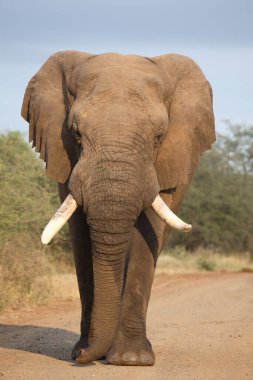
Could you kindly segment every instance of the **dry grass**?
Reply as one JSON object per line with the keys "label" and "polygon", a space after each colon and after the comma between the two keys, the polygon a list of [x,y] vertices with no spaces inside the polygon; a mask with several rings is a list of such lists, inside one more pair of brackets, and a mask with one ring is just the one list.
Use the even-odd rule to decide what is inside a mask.
{"label": "dry grass", "polygon": [[165,272],[169,274],[178,273],[192,273],[202,271],[228,271],[226,272],[235,271],[246,271],[253,272],[253,263],[250,259],[250,255],[247,253],[241,254],[235,253],[227,255],[205,249],[200,249],[193,253],[191,252],[187,252],[184,248],[179,246],[169,250],[163,251],[158,261],[157,272]]}
{"label": "dry grass", "polygon": [[0,310],[9,307],[17,307],[28,303],[31,304],[36,303],[36,304],[45,302],[49,298],[51,283],[51,276],[52,270],[48,261],[44,253],[32,246],[32,242],[23,238],[15,241],[14,239],[1,244],[0,251]]}
{"label": "dry grass", "polygon": [[[0,310],[7,308],[18,308],[27,305],[45,303],[52,298],[65,299],[78,297],[77,283],[74,269],[72,264],[60,259],[66,255],[66,252],[48,252],[45,250],[36,248],[31,240],[27,241],[27,238],[23,237],[17,241],[13,240],[1,245],[0,250]],[[163,252],[158,261],[156,273],[176,274],[179,273],[192,273],[202,271],[253,271],[253,262],[250,262],[249,255],[245,254],[235,254],[228,256],[215,253],[210,250],[200,250],[194,253],[187,253],[183,247],[176,247],[176,248]]]}

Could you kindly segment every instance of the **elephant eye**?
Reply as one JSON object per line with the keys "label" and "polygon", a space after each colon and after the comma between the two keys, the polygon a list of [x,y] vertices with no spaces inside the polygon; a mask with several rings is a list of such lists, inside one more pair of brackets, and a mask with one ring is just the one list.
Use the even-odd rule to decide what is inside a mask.
{"label": "elephant eye", "polygon": [[155,146],[161,145],[160,144],[162,141],[163,137],[163,133],[160,133],[156,135],[154,139]]}
{"label": "elephant eye", "polygon": [[71,128],[72,134],[75,139],[77,142],[78,143],[80,144],[81,142],[81,135],[78,129],[78,126],[76,122],[73,122]]}

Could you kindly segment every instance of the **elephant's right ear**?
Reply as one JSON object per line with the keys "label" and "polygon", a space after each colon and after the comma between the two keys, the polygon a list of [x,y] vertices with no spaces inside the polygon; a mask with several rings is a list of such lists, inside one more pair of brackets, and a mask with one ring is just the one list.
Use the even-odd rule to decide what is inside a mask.
{"label": "elephant's right ear", "polygon": [[69,78],[74,68],[85,61],[91,55],[74,51],[66,51],[57,53],[50,57],[41,68],[37,74],[31,79],[27,87],[24,97],[21,114],[24,119],[29,122],[29,140],[40,154],[40,158],[46,162],[46,170],[49,177],[63,184],[68,179],[74,160],[74,143],[67,126],[67,120],[69,109],[69,96],[67,84]]}

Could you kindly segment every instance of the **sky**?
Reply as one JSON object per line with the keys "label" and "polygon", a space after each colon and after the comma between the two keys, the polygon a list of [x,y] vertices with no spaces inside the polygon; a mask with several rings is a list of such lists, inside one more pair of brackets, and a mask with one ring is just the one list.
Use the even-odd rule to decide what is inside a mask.
{"label": "sky", "polygon": [[70,49],[93,53],[114,52],[143,55],[150,57],[170,53],[176,53],[189,56],[197,62],[212,85],[214,97],[214,108],[217,132],[223,133],[227,130],[225,120],[235,123],[253,124],[253,21],[253,0],[94,0],[0,0],[0,124],[0,131],[19,130],[27,136],[27,124],[20,115],[23,96],[27,83],[49,56],[57,51]]}

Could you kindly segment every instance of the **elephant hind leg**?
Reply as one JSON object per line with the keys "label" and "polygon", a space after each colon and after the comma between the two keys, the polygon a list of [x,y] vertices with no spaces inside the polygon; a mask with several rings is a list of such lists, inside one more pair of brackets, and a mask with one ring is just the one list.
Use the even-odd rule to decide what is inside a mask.
{"label": "elephant hind leg", "polygon": [[[122,300],[121,312],[118,329],[112,346],[107,356],[108,363],[116,365],[136,365],[141,366],[153,365],[155,361],[155,356],[151,345],[146,336],[146,315],[154,274],[157,259],[163,244],[164,238],[164,234],[168,231],[165,223],[156,215],[152,209],[149,209],[140,215],[135,227],[129,251],[129,257],[125,285]],[[171,201],[171,196],[165,195],[167,201]]]}

